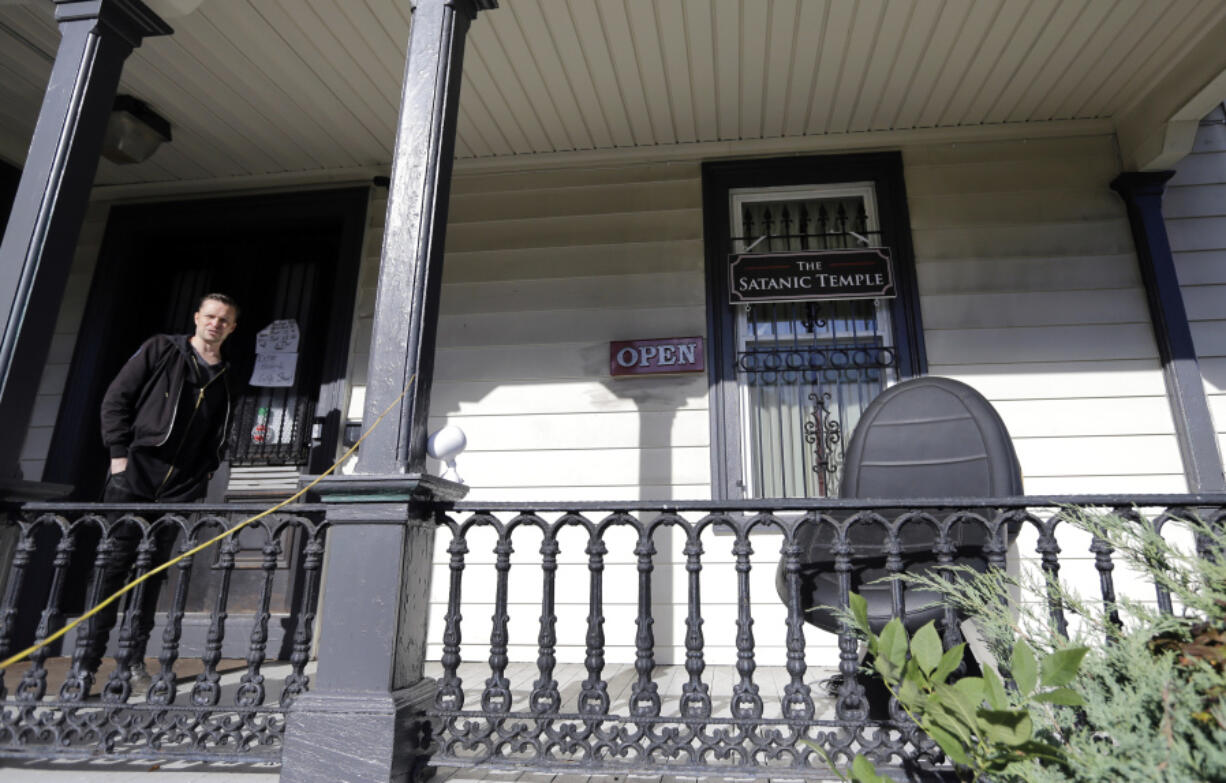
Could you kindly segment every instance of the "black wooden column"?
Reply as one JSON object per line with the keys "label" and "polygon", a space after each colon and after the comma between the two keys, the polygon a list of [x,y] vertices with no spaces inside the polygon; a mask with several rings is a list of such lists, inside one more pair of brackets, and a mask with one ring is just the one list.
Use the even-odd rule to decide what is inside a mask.
{"label": "black wooden column", "polygon": [[395,156],[393,163],[374,320],[364,419],[365,428],[416,377],[400,411],[398,421],[380,428],[363,445],[359,460],[361,473],[420,473],[425,467],[425,444],[444,247],[465,34],[477,11],[496,7],[496,0],[419,0],[414,10]]}
{"label": "black wooden column", "polygon": [[139,0],[55,0],[55,15],[62,36],[0,251],[0,418],[9,435],[0,439],[0,480],[17,479],[24,434],[34,403],[97,166],[104,134],[125,59],[146,37],[171,34],[171,28]]}
{"label": "black wooden column", "polygon": [[1162,210],[1162,198],[1166,183],[1175,172],[1125,172],[1110,184],[1125,202],[1149,307],[1150,315],[1162,365],[1189,492],[1212,492],[1226,490],[1221,457],[1171,251]]}
{"label": "black wooden column", "polygon": [[465,35],[479,11],[496,7],[496,0],[417,0],[413,14],[389,196],[374,321],[364,423],[366,430],[414,379],[402,402],[360,446],[356,474],[331,478],[317,487],[323,500],[331,505],[317,672],[311,691],[300,698],[288,719],[281,777],[287,783],[348,781],[378,783],[416,778],[424,763],[428,728],[421,711],[434,697],[434,681],[423,677],[434,536],[439,503],[462,497],[467,488],[424,474],[428,405],[431,386],[449,192]]}

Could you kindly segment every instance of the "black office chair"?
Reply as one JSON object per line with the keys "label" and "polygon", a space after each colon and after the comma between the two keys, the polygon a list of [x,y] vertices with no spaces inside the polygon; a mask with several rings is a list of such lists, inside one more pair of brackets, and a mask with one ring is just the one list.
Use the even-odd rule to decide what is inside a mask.
{"label": "black office chair", "polygon": [[[985,498],[1023,494],[1021,471],[1011,440],[1000,416],[983,396],[966,384],[946,378],[924,377],[904,381],[883,392],[866,408],[847,447],[840,492],[842,498]],[[801,550],[801,606],[805,621],[833,633],[841,628],[837,614],[828,607],[839,606],[838,578],[831,549],[834,534],[828,525],[804,528],[797,534]],[[871,628],[878,633],[893,614],[890,582],[871,584],[887,574],[884,530],[857,523],[848,532],[853,551],[852,589],[866,598]],[[928,573],[939,564],[933,549],[936,534],[930,525],[907,524],[899,535],[905,573]],[[960,523],[952,530],[955,563],[983,571],[988,567],[983,548],[987,532],[978,524]],[[911,633],[932,619],[940,622],[944,613],[935,592],[904,588],[905,624]],[[778,594],[786,600],[786,578],[781,564],[777,577]],[[944,514],[937,509],[933,515],[940,520]],[[1010,541],[1017,529],[1010,529]]]}

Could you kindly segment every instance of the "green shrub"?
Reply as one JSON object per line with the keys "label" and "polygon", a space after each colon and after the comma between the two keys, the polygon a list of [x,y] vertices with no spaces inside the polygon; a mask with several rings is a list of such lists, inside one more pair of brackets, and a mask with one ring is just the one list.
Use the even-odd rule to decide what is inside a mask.
{"label": "green shrub", "polygon": [[[1114,559],[1170,592],[1177,614],[1167,616],[1148,603],[1124,598],[1106,606],[1098,596],[1088,599],[1046,576],[1026,573],[1016,579],[996,570],[985,574],[959,568],[953,580],[937,575],[898,577],[919,588],[934,589],[974,621],[1000,670],[984,665],[983,676],[946,682],[961,656],[961,647],[942,653],[936,629],[926,625],[909,641],[901,623],[891,622],[878,637],[870,634],[858,595],[852,602],[852,616],[875,656],[874,667],[903,707],[957,765],[965,779],[1038,783],[1146,781],[1226,781],[1226,555],[1226,532],[1196,520],[1171,521],[1196,537],[1204,554],[1169,542],[1145,523],[1115,516],[1092,516],[1070,509],[1068,519],[1114,549]],[[1072,619],[1070,639],[1055,630],[1046,599],[1058,601]],[[856,782],[884,780],[860,757],[849,772]],[[1005,600],[1012,595],[1030,600]]]}

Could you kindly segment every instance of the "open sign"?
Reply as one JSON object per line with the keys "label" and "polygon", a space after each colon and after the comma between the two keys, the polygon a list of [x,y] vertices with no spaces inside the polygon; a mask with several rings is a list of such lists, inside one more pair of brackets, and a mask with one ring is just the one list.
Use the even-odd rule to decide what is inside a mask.
{"label": "open sign", "polygon": [[610,372],[612,376],[631,376],[651,374],[703,372],[705,368],[703,337],[686,337],[610,342]]}

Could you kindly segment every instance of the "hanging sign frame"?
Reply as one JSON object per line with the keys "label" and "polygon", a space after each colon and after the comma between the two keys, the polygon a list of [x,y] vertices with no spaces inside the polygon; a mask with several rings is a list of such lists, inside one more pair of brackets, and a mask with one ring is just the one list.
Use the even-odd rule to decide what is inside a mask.
{"label": "hanging sign frame", "polygon": [[890,250],[883,247],[772,253],[750,253],[731,256],[729,264],[729,292],[731,304],[847,299],[894,298],[896,294]]}

